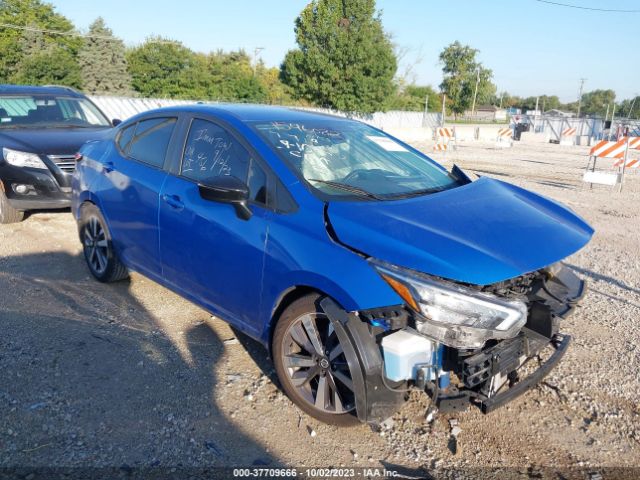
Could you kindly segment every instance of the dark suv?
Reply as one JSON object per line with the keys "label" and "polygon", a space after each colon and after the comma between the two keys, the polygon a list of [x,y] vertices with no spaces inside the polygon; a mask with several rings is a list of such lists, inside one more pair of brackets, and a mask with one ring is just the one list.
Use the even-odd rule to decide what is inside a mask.
{"label": "dark suv", "polygon": [[2,150],[0,157],[0,223],[9,223],[21,221],[26,210],[67,208],[70,204],[71,176],[75,168],[75,154],[86,141],[99,137],[113,125],[98,107],[82,94],[70,88],[53,86],[47,87],[0,85],[0,146]]}

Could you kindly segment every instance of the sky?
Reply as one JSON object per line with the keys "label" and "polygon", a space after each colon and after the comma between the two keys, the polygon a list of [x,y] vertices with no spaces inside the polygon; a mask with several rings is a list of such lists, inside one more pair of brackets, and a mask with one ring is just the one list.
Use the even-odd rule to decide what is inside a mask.
{"label": "sky", "polygon": [[[449,44],[457,40],[479,50],[479,60],[493,71],[493,80],[499,91],[521,96],[558,95],[563,102],[577,100],[581,78],[585,78],[584,90],[613,89],[619,100],[640,94],[640,62],[638,58],[640,3],[636,0],[603,1],[599,0],[557,0],[557,2],[595,8],[635,10],[639,13],[619,13],[577,9],[530,0],[377,0],[377,7],[381,10],[384,28],[403,53],[400,69],[418,84],[438,86],[443,78],[437,55]],[[115,34],[131,46],[141,43],[148,36],[159,35],[180,41],[193,50],[202,52],[243,48],[252,55],[256,47],[262,47],[259,57],[269,66],[279,66],[287,50],[295,47],[294,21],[308,0],[136,0],[89,1],[85,0],[49,0],[60,13],[71,19],[78,28],[86,30],[95,17],[102,16]]]}

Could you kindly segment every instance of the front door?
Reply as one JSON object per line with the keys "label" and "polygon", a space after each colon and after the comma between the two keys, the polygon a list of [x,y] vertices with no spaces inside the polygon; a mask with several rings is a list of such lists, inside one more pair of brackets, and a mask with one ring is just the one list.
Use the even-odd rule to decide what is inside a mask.
{"label": "front door", "polygon": [[[228,130],[208,120],[192,119],[178,175],[169,175],[160,194],[160,244],[163,272],[166,281],[196,302],[246,331],[260,333],[262,329],[259,320],[263,265],[271,213],[266,207],[268,182],[265,170],[241,143]],[[200,196],[198,184],[204,184],[219,175],[232,175],[249,184],[251,199],[249,204],[253,214],[247,221],[238,217],[232,205],[205,200]]]}

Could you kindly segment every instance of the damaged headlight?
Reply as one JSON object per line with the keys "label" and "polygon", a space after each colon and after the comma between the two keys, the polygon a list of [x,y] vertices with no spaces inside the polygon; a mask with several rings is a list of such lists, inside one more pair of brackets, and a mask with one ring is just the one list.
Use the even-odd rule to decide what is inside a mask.
{"label": "damaged headlight", "polygon": [[509,300],[490,294],[481,292],[450,282],[439,281],[418,273],[383,263],[372,261],[371,263],[383,278],[405,301],[408,305],[421,315],[416,321],[416,328],[419,332],[432,338],[437,341],[454,348],[481,348],[488,339],[502,339],[514,337],[527,321],[527,307],[524,302],[517,300]]}

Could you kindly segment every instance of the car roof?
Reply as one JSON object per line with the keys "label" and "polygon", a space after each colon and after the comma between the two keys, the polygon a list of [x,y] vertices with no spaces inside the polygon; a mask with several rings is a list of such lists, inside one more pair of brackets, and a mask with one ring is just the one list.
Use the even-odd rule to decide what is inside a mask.
{"label": "car roof", "polygon": [[84,97],[84,95],[70,87],[60,86],[42,86],[20,85],[0,84],[0,95],[50,95],[59,96]]}
{"label": "car roof", "polygon": [[350,121],[342,117],[319,112],[309,111],[286,107],[248,104],[217,103],[215,104],[198,104],[167,107],[143,113],[168,112],[185,112],[216,115],[230,115],[243,122],[278,121],[291,122],[327,120],[338,121]]}

